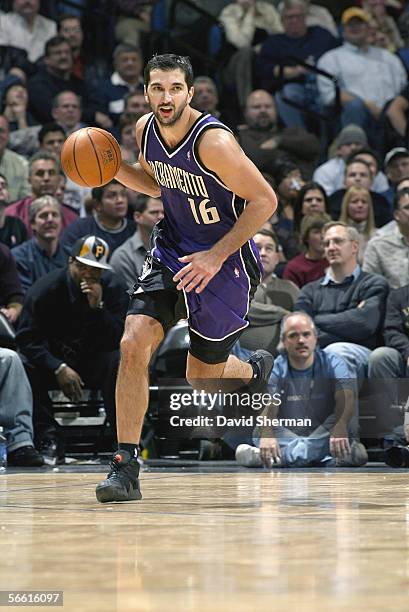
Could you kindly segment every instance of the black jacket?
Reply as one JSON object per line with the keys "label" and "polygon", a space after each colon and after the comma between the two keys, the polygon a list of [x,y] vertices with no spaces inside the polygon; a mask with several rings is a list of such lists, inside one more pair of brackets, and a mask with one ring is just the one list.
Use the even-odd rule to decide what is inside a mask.
{"label": "black jacket", "polygon": [[343,283],[322,285],[323,278],[309,283],[302,288],[294,307],[295,311],[301,310],[310,315],[313,319],[318,332],[318,340],[321,348],[335,342],[351,342],[373,349],[379,344],[378,339],[383,325],[386,299],[389,288],[388,283],[382,276],[361,271],[357,279],[348,276]]}
{"label": "black jacket", "polygon": [[18,345],[28,361],[37,367],[54,371],[64,361],[73,367],[79,358],[87,358],[92,359],[92,355],[98,352],[113,351],[119,348],[129,298],[124,287],[119,283],[111,272],[106,272],[101,276],[103,308],[90,308],[87,298],[73,283],[67,269],[54,270],[38,280],[28,291],[21,316],[17,336]]}
{"label": "black jacket", "polygon": [[409,284],[402,287],[391,291],[388,298],[387,303],[384,330],[384,335],[385,345],[396,349],[401,353],[406,361],[409,356]]}

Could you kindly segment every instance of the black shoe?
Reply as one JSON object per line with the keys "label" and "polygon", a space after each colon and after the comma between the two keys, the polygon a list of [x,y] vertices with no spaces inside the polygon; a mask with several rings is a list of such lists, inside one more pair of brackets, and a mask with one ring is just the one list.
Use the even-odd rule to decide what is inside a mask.
{"label": "black shoe", "polygon": [[110,471],[106,479],[97,485],[96,490],[96,496],[98,501],[102,503],[111,502],[122,502],[143,499],[139,487],[139,464],[137,458],[131,458],[130,453],[124,450],[118,450],[114,455],[110,465]]}
{"label": "black shoe", "polygon": [[7,461],[9,466],[30,467],[39,467],[44,465],[44,460],[40,453],[32,446],[24,446],[18,448],[15,450],[8,453]]}
{"label": "black shoe", "polygon": [[384,456],[384,460],[386,464],[392,467],[397,468],[409,468],[409,446],[393,446],[385,451]]}
{"label": "black shoe", "polygon": [[39,450],[44,459],[44,461],[47,465],[54,466],[66,463],[65,462],[65,454],[61,443],[58,438],[52,437],[44,437],[41,441],[39,446]]}
{"label": "black shoe", "polygon": [[274,358],[268,351],[262,350],[256,350],[249,358],[247,362],[251,364],[256,375],[256,377],[250,382],[248,386],[251,391],[258,391],[263,389],[267,386],[274,362]]}

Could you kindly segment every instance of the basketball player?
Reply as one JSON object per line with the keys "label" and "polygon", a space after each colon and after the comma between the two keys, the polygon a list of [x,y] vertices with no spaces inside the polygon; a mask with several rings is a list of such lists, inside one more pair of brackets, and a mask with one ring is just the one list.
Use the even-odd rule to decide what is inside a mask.
{"label": "basketball player", "polygon": [[229,354],[240,333],[248,324],[247,315],[251,298],[260,280],[261,265],[255,247],[250,238],[275,211],[277,204],[275,193],[236,142],[230,130],[210,114],[203,114],[189,106],[193,93],[193,72],[188,58],[171,54],[152,57],[144,71],[145,96],[153,112],[142,117],[136,124],[137,140],[141,151],[138,164],[131,166],[123,164],[115,177],[126,186],[153,196],[161,196],[164,206],[164,219],[154,227],[150,250],[132,296],[121,343],[121,363],[118,375],[116,396],[119,449],[114,456],[108,477],[97,486],[96,495],[99,502],[141,500],[139,485],[138,443],[148,402],[148,364],[165,333],[178,319],[188,316],[190,339],[186,378],[190,383],[201,379],[238,378],[237,387],[267,381],[274,360],[266,351],[257,351],[246,363]]}

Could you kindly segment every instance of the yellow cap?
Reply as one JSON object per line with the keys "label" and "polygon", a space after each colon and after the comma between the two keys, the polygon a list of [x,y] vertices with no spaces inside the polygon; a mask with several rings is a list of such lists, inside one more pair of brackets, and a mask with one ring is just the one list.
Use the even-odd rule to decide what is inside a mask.
{"label": "yellow cap", "polygon": [[369,23],[369,15],[362,9],[358,7],[350,7],[343,12],[341,19],[341,23],[345,25],[353,18],[357,18]]}

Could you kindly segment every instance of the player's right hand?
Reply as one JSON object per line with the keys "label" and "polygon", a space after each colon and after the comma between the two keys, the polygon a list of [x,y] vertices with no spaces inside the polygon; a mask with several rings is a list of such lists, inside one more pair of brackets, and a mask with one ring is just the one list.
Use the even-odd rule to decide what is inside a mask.
{"label": "player's right hand", "polygon": [[82,391],[84,384],[80,376],[76,371],[71,368],[67,366],[60,371],[56,376],[58,384],[63,392],[70,400],[75,401],[79,401],[82,396]]}
{"label": "player's right hand", "polygon": [[173,278],[174,282],[178,283],[176,288],[180,290],[184,289],[187,293],[193,290],[197,293],[201,293],[210,281],[220,270],[224,261],[211,250],[198,252],[179,258],[179,261],[186,264]]}

